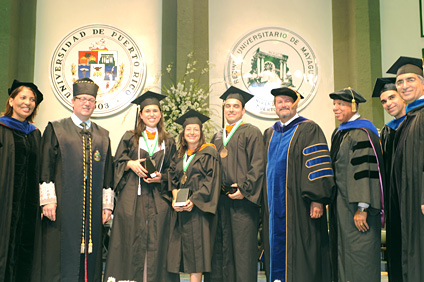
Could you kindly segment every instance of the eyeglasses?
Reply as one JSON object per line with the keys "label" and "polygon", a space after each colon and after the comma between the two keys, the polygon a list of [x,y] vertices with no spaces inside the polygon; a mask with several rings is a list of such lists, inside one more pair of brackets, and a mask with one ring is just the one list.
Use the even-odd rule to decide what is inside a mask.
{"label": "eyeglasses", "polygon": [[96,102],[97,101],[93,98],[77,97],[73,98],[76,99],[78,99],[82,102],[80,103],[86,104],[84,103],[89,102],[91,104],[95,104]]}

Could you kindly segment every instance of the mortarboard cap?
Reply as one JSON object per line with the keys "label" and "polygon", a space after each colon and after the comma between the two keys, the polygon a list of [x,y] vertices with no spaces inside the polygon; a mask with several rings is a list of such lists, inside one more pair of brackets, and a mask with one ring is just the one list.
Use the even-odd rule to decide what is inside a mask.
{"label": "mortarboard cap", "polygon": [[253,95],[236,87],[232,86],[230,86],[220,97],[220,99],[224,100],[233,98],[239,100],[242,104],[243,108],[247,102],[252,98],[253,98]]}
{"label": "mortarboard cap", "polygon": [[145,106],[150,105],[155,105],[160,106],[159,101],[160,101],[165,98],[166,98],[166,96],[161,94],[150,91],[148,91],[143,94],[132,101],[131,103],[136,104],[140,106],[140,110],[144,108]]}
{"label": "mortarboard cap", "polygon": [[86,95],[90,95],[96,98],[99,87],[96,83],[89,78],[83,78],[75,81],[73,85],[73,97],[84,94]]}
{"label": "mortarboard cap", "polygon": [[189,124],[197,124],[201,125],[205,122],[209,120],[209,117],[206,116],[192,109],[191,109],[185,113],[174,121],[184,127]]}
{"label": "mortarboard cap", "polygon": [[356,107],[356,103],[365,103],[366,99],[360,94],[354,90],[350,87],[348,87],[329,94],[330,98],[334,100],[337,99],[345,101],[352,103],[352,112],[356,112],[357,111]]}
{"label": "mortarboard cap", "polygon": [[391,90],[397,91],[395,83],[396,82],[396,78],[394,77],[384,77],[382,78],[377,78],[375,84],[374,89],[372,95],[372,97],[380,97],[380,95],[384,92]]}
{"label": "mortarboard cap", "polygon": [[13,91],[17,88],[21,86],[24,86],[29,88],[35,93],[36,97],[36,106],[42,102],[43,100],[43,94],[41,93],[36,85],[30,82],[21,82],[17,80],[14,80],[11,86],[8,90],[9,97]]}
{"label": "mortarboard cap", "polygon": [[418,75],[423,76],[423,63],[422,59],[418,58],[406,57],[402,56],[389,68],[390,69],[386,72],[392,74],[396,74],[396,76],[407,73],[413,73]]}

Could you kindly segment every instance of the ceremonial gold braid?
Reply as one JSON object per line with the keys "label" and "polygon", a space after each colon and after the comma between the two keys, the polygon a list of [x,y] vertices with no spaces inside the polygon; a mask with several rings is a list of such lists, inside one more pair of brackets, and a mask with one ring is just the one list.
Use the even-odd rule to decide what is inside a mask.
{"label": "ceremonial gold braid", "polygon": [[82,227],[82,236],[81,251],[79,252],[84,253],[85,251],[85,216],[86,196],[86,162],[85,157],[86,159],[85,135],[82,136],[83,146],[83,208]]}
{"label": "ceremonial gold braid", "polygon": [[93,182],[92,174],[93,176],[92,169],[92,144],[91,135],[89,135],[89,142],[90,162],[90,182],[89,191],[90,195],[89,204],[89,242],[88,253],[92,253],[93,246],[92,239],[92,180]]}

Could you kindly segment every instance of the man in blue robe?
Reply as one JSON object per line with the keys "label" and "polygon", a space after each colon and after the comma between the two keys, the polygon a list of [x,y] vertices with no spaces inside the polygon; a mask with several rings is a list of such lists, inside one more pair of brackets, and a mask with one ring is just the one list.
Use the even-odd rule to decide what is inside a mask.
{"label": "man in blue robe", "polygon": [[267,279],[271,281],[310,282],[331,281],[328,231],[325,205],[331,201],[334,187],[334,180],[330,157],[326,140],[321,128],[312,121],[298,115],[297,110],[298,103],[303,97],[293,89],[285,87],[271,90],[271,94],[275,96],[274,101],[276,112],[280,120],[264,132],[264,139],[267,151],[266,184],[263,190],[263,234]]}

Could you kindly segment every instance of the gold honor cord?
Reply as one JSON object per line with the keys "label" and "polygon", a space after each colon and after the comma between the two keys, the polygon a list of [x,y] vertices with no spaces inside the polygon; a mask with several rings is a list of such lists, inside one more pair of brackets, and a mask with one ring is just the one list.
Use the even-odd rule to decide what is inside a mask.
{"label": "gold honor cord", "polygon": [[[86,213],[85,215],[86,205],[87,186],[86,183],[87,174],[86,161],[86,150],[85,135],[83,135],[83,169],[84,173],[83,180],[83,208],[82,231],[82,240],[80,253],[85,253],[85,227],[86,229],[85,223]],[[90,180],[89,187],[90,191],[89,192],[90,197],[89,202],[89,240],[88,253],[92,253],[93,244],[92,241],[92,235],[91,231],[92,227],[92,157],[91,159],[92,151],[92,143],[91,136],[88,137],[89,146],[89,150],[90,156],[89,154],[90,166]],[[85,130],[85,125],[84,128]]]}

